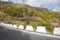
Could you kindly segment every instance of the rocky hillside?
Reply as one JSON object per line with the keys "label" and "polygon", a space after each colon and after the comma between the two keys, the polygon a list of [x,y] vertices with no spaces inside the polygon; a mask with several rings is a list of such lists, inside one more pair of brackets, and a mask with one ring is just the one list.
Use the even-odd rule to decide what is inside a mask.
{"label": "rocky hillside", "polygon": [[48,29],[52,29],[50,31],[55,27],[60,27],[60,12],[56,12],[49,10],[46,8],[44,8],[32,7],[28,5],[24,4],[14,4],[6,2],[0,2],[0,21],[23,21],[27,23],[28,24],[32,25],[32,24],[37,26],[41,25],[39,26],[46,26]]}

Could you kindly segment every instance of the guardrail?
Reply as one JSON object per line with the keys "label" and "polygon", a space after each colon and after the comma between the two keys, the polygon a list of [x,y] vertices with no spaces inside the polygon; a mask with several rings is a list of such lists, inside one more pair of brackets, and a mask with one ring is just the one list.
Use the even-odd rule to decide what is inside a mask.
{"label": "guardrail", "polygon": [[[47,33],[46,28],[43,26],[37,26],[36,32],[45,33]],[[6,27],[13,28],[17,29],[17,25],[8,24],[4,23],[0,23],[0,25]],[[60,30],[59,32],[60,28],[54,28],[53,33],[53,34],[60,35]],[[30,31],[34,31],[33,26],[31,26],[27,25],[25,30]],[[19,25],[18,28],[19,29],[23,29],[24,31],[24,26],[23,25]]]}

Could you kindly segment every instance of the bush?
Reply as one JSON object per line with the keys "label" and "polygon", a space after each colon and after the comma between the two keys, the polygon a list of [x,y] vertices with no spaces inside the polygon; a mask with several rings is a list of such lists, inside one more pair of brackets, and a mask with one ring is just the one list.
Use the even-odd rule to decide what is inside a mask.
{"label": "bush", "polygon": [[49,34],[53,34],[53,31],[54,27],[52,26],[46,26],[47,31]]}

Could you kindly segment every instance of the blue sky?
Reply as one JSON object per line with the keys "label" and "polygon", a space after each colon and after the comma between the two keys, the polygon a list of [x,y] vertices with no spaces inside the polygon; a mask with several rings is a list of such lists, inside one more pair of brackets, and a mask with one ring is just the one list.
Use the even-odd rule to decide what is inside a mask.
{"label": "blue sky", "polygon": [[27,3],[28,4],[32,6],[40,7],[44,7],[54,11],[60,11],[60,0],[28,0]]}
{"label": "blue sky", "polygon": [[14,3],[23,3],[23,0],[7,0]]}
{"label": "blue sky", "polygon": [[[24,3],[30,5],[30,6],[39,7],[44,7],[54,11],[60,11],[60,0],[24,0]],[[23,3],[23,0],[8,0],[13,2],[16,3]],[[6,1],[7,0],[5,0],[5,1]]]}

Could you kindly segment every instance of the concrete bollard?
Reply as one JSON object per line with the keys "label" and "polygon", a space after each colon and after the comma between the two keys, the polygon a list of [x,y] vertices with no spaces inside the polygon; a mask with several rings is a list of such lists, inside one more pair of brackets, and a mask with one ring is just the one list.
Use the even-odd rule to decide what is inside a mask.
{"label": "concrete bollard", "polygon": [[0,24],[4,25],[2,24],[5,24],[1,22]]}
{"label": "concrete bollard", "polygon": [[23,25],[19,25],[18,29],[24,29],[24,26]]}
{"label": "concrete bollard", "polygon": [[13,25],[13,28],[17,28],[17,25]]}
{"label": "concrete bollard", "polygon": [[32,26],[26,26],[26,30],[30,31],[34,31]]}
{"label": "concrete bollard", "polygon": [[3,23],[0,24],[5,27],[9,27],[9,24]]}
{"label": "concrete bollard", "polygon": [[53,34],[60,35],[60,28],[54,28]]}
{"label": "concrete bollard", "polygon": [[37,28],[36,32],[47,33],[46,28],[42,26],[37,26]]}
{"label": "concrete bollard", "polygon": [[8,26],[8,24],[4,24],[7,26]]}
{"label": "concrete bollard", "polygon": [[11,24],[9,24],[9,27],[13,27],[13,25]]}
{"label": "concrete bollard", "polygon": [[6,24],[1,24],[4,26],[6,26]]}
{"label": "concrete bollard", "polygon": [[6,26],[9,26],[9,24],[6,24]]}
{"label": "concrete bollard", "polygon": [[9,25],[5,23],[1,23],[1,25],[7,26]]}

